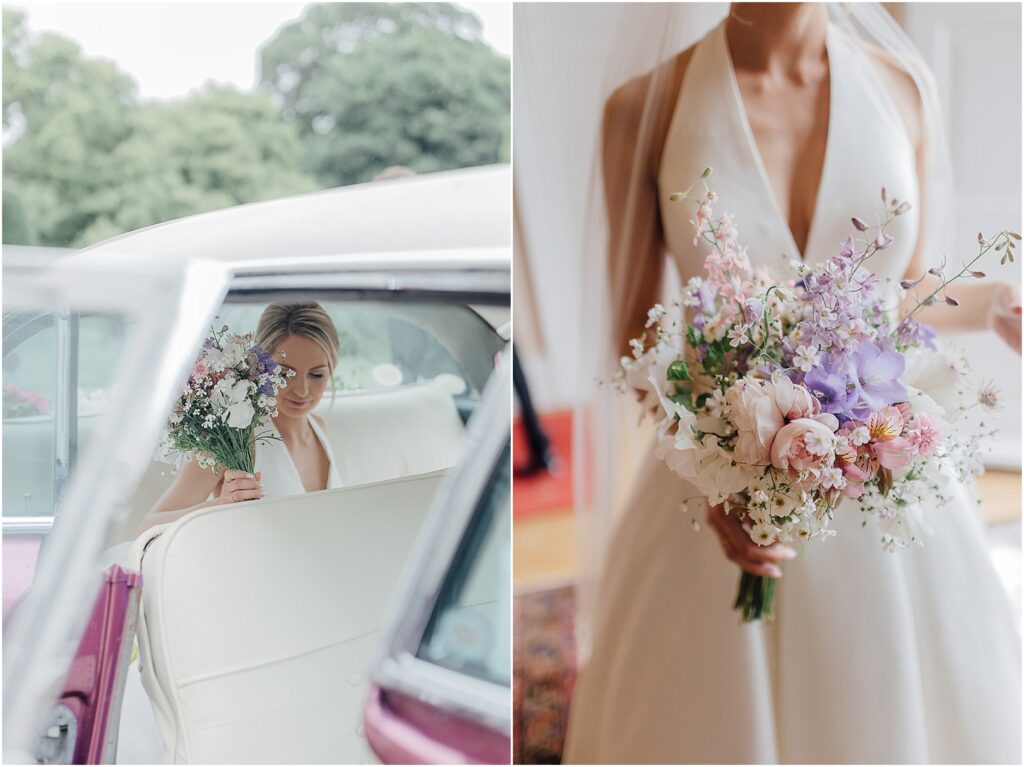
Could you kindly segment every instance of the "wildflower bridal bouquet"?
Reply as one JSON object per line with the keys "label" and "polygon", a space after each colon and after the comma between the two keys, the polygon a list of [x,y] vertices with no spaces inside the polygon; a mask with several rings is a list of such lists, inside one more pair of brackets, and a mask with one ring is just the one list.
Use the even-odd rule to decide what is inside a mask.
{"label": "wildflower bridal bouquet", "polygon": [[276,395],[287,383],[288,375],[255,340],[253,334],[232,335],[225,325],[218,333],[215,329],[206,341],[174,408],[162,440],[161,451],[164,460],[178,464],[183,460],[196,460],[200,466],[254,472],[254,449],[257,442],[278,439],[270,430],[259,430],[268,417],[277,415]]}
{"label": "wildflower bridal bouquet", "polygon": [[[649,311],[646,334],[631,342],[633,357],[623,357],[620,384],[643,395],[645,409],[657,413],[657,455],[676,473],[693,484],[706,502],[739,516],[751,539],[759,545],[821,539],[835,534],[828,526],[844,498],[857,501],[841,513],[863,513],[880,527],[882,545],[891,550],[921,542],[929,531],[923,508],[944,504],[956,482],[983,470],[978,455],[992,432],[972,409],[997,407],[996,394],[990,385],[970,391],[964,362],[938,350],[933,329],[917,321],[918,310],[940,301],[956,305],[946,288],[957,279],[985,276],[972,266],[991,249],[1012,260],[1018,233],[1002,232],[990,240],[979,235],[979,254],[949,278],[941,267],[930,270],[938,285],[922,296],[917,293],[924,278],[887,286],[864,266],[894,241],[886,228],[910,207],[881,193],[885,211],[874,228],[853,217],[854,233],[831,260],[816,265],[794,262],[797,278],[780,282],[763,269],[754,270],[727,214],[713,220],[714,193],[707,186],[710,168],[701,176],[702,194],[692,198],[689,190],[672,198],[696,204],[694,245],[704,241],[709,247],[704,276],[692,278],[668,309],[658,304]],[[771,615],[775,578],[743,573],[735,606],[747,622]],[[917,298],[915,307],[899,318],[900,299],[910,293]]]}

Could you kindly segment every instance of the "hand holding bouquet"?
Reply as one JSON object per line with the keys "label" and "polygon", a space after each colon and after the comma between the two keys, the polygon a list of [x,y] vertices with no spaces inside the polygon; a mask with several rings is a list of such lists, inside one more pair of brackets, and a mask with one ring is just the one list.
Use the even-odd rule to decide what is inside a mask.
{"label": "hand holding bouquet", "polygon": [[231,335],[225,325],[219,332],[214,331],[204,343],[202,351],[174,408],[161,446],[164,459],[178,464],[181,460],[196,460],[200,466],[254,473],[255,448],[256,442],[280,439],[263,427],[267,418],[277,415],[276,394],[287,385],[288,375],[255,340],[253,334]]}
{"label": "hand holding bouquet", "polygon": [[[707,242],[711,250],[704,264],[706,276],[692,279],[669,309],[658,304],[649,311],[646,336],[632,341],[633,357],[622,359],[622,384],[643,393],[646,407],[658,413],[657,454],[673,471],[694,484],[706,502],[738,515],[751,539],[760,546],[834,536],[829,524],[844,498],[853,500],[880,525],[882,545],[890,549],[921,543],[928,530],[922,505],[943,504],[952,490],[948,483],[981,471],[980,448],[991,432],[970,410],[996,407],[996,395],[990,385],[969,396],[964,362],[943,356],[934,342],[935,331],[917,321],[918,310],[941,300],[956,305],[945,288],[957,278],[985,276],[971,268],[991,248],[1011,259],[1019,234],[1003,231],[990,241],[980,237],[979,255],[948,280],[941,269],[928,270],[942,283],[900,320],[899,296],[917,288],[921,279],[888,286],[863,266],[874,255],[893,243],[886,227],[910,206],[882,195],[885,213],[875,228],[852,218],[857,235],[848,237],[832,260],[816,265],[793,262],[799,278],[780,282],[763,269],[754,271],[728,215],[712,219],[716,194],[706,187],[710,168],[702,176],[703,194],[691,198],[688,191],[672,198],[696,203],[694,243]],[[770,614],[775,579],[743,573],[736,605],[746,622]]]}

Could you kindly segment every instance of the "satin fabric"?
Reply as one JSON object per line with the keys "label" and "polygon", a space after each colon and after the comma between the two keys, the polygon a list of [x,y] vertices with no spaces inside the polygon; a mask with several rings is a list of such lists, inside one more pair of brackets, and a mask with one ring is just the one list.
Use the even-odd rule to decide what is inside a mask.
{"label": "satin fabric", "polygon": [[[1021,763],[1021,644],[1006,595],[990,562],[972,488],[966,487],[948,504],[927,510],[934,532],[922,547],[886,553],[870,518],[865,525],[856,504],[843,504],[833,524],[839,535],[807,545],[797,559],[786,563],[776,592],[775,621],[742,625],[733,607],[740,571],[725,558],[711,530],[696,531],[679,502],[698,493],[648,453],[612,539],[594,616],[592,651],[574,695],[564,759],[568,763]],[[880,186],[902,200],[917,201],[914,149],[871,58],[834,25],[829,27],[830,101],[829,135],[816,208],[804,254],[800,254],[772,192],[748,123],[721,24],[699,43],[689,63],[666,144],[659,180],[665,238],[684,280],[701,272],[705,253],[693,246],[688,212],[667,197],[688,187],[708,164],[715,169],[710,183],[720,197],[716,212],[730,211],[753,262],[785,275],[792,257],[815,262],[830,258],[849,233],[852,214],[864,218],[880,207]],[[914,210],[890,229],[897,241],[869,265],[882,278],[901,279],[913,252],[919,221]]]}
{"label": "satin fabric", "polygon": [[[301,494],[306,492],[294,462],[272,421],[268,421],[268,427],[278,439],[258,443],[256,447],[255,464],[256,471],[261,472],[261,482],[267,498]],[[307,418],[330,463],[327,489],[343,487],[343,483],[336,468],[334,455],[330,443],[321,427],[311,414]]]}

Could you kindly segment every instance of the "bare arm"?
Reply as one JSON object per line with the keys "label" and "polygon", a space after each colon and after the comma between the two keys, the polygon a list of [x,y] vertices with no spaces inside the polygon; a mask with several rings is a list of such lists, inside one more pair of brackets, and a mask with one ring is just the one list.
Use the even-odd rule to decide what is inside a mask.
{"label": "bare arm", "polygon": [[227,503],[260,498],[263,494],[259,473],[253,475],[237,471],[226,471],[222,476],[199,466],[194,460],[183,464],[174,481],[143,520],[138,530],[140,534],[151,527],[172,522],[193,511]]}
{"label": "bare arm", "polygon": [[[959,306],[951,306],[941,301],[918,312],[917,318],[941,331],[973,331],[993,329],[1019,354],[1021,349],[1020,304],[1018,292],[1012,284],[999,280],[972,281],[964,280],[953,284],[948,293],[958,301]],[[918,171],[920,230],[924,230],[928,223],[925,219],[928,157],[929,152],[927,128],[919,91],[913,80],[890,55],[877,49],[871,49],[883,72],[915,148]],[[914,292],[909,293],[903,304],[903,314],[909,313],[917,304],[917,297],[925,298],[942,284],[936,276],[927,275]],[[919,238],[914,254],[905,274],[906,279],[919,280],[929,267],[924,249],[924,238]]]}
{"label": "bare arm", "polygon": [[608,261],[613,339],[620,353],[629,354],[628,341],[643,334],[647,311],[660,297],[665,268],[663,237],[657,180],[662,151],[683,77],[692,53],[691,47],[656,71],[630,81],[614,92],[605,105],[602,126],[602,164],[606,211],[609,226]]}

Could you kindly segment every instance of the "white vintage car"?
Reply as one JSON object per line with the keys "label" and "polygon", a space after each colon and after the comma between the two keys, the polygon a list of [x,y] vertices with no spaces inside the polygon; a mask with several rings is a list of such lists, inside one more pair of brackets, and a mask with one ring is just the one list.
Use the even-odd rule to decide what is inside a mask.
{"label": "white vintage car", "polygon": [[[374,183],[198,215],[123,235],[56,261],[30,262],[5,255],[3,294],[3,546],[4,550],[3,743],[5,762],[96,763],[162,760],[191,763],[352,763],[366,760],[508,762],[511,726],[509,519],[511,172],[498,166]],[[172,402],[212,322],[248,332],[268,303],[299,298],[319,300],[334,320],[342,343],[334,390],[319,406],[345,488],[199,510],[166,527],[145,549],[131,544],[140,521],[172,478],[170,467],[153,459]]]}

